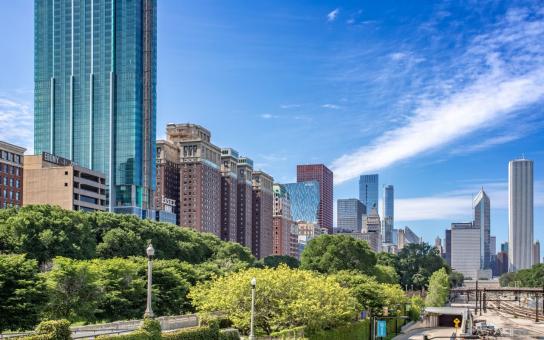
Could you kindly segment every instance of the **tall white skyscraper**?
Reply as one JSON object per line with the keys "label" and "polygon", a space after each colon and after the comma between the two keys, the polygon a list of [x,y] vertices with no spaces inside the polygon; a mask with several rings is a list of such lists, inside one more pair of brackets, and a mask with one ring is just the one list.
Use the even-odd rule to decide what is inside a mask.
{"label": "tall white skyscraper", "polygon": [[532,252],[533,246],[533,235],[534,231],[533,218],[533,161],[524,159],[517,159],[509,162],[508,188],[509,192],[509,247],[508,251],[509,271],[515,271],[532,267],[533,261],[533,256]]}
{"label": "tall white skyscraper", "polygon": [[490,267],[490,200],[488,196],[482,188],[473,200],[474,214],[474,227],[480,229],[480,269],[489,269]]}

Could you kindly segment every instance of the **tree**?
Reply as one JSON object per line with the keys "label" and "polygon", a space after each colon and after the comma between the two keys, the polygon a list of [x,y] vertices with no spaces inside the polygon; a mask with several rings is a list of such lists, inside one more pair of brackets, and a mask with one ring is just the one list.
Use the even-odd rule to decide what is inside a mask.
{"label": "tree", "polygon": [[394,269],[397,265],[398,263],[398,256],[391,253],[381,252],[376,255],[377,259],[377,264],[387,266],[394,267]]}
{"label": "tree", "polygon": [[290,256],[284,255],[270,255],[272,256],[268,256],[263,259],[263,264],[267,267],[273,268],[277,268],[279,265],[284,264],[291,268],[297,268],[300,266],[300,262],[295,258]]}
{"label": "tree", "polygon": [[312,330],[332,328],[352,320],[355,316],[359,308],[356,300],[351,295],[349,290],[341,287],[332,277],[328,278],[313,272],[297,269],[291,269],[284,265],[275,269],[269,268],[261,269],[253,268],[228,275],[209,282],[200,284],[191,290],[189,295],[198,312],[205,314],[221,311],[232,321],[235,327],[247,332],[249,328],[251,301],[251,279],[255,277],[257,283],[256,287],[255,322],[257,332],[267,334],[284,329],[300,326],[305,326]]}
{"label": "tree", "polygon": [[462,273],[454,271],[452,271],[449,275],[449,277],[450,287],[453,288],[462,286],[464,281],[464,276]]}
{"label": "tree", "polygon": [[512,285],[517,284],[523,287],[544,287],[544,264],[535,264],[532,268],[528,269],[523,269],[516,272],[511,272],[503,274],[500,278],[500,283],[503,287]]}
{"label": "tree", "polygon": [[44,293],[44,283],[42,278],[39,274],[37,260],[27,259],[25,255],[0,255],[0,332],[6,330],[30,329],[38,323],[41,309],[46,300],[46,296]]}
{"label": "tree", "polygon": [[429,288],[428,293],[425,300],[425,305],[429,307],[440,307],[444,305],[447,301],[450,286],[449,277],[447,272],[445,268],[441,268],[433,273],[430,279],[429,284]]}
{"label": "tree", "polygon": [[346,235],[322,235],[308,242],[301,255],[301,268],[305,269],[314,270],[323,273],[332,273],[343,270],[356,270],[363,273],[371,274],[376,263],[376,256],[369,246],[367,242],[359,240]]}
{"label": "tree", "polygon": [[394,267],[383,265],[377,264],[374,268],[373,274],[377,281],[381,283],[398,284],[399,280],[399,277]]}
{"label": "tree", "polygon": [[381,284],[373,277],[352,271],[341,271],[332,276],[342,287],[350,289],[351,294],[357,299],[363,310],[369,311],[373,315],[383,315],[384,307],[388,307],[391,311],[409,302],[404,292],[398,284]]}
{"label": "tree", "polygon": [[429,279],[434,272],[441,268],[448,268],[446,263],[439,254],[436,248],[424,243],[420,244],[409,244],[400,251],[398,255],[398,261],[396,265],[396,270],[400,277],[400,285],[410,287],[413,285],[415,289],[420,289],[428,284]]}

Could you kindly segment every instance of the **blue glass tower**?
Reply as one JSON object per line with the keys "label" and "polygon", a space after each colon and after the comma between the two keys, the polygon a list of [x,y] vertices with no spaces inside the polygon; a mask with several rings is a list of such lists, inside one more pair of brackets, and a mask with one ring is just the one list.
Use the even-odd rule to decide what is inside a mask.
{"label": "blue glass tower", "polygon": [[156,64],[156,0],[35,0],[35,124],[34,147],[37,154],[45,151],[70,159],[75,163],[104,173],[107,177],[109,205],[111,211],[136,214],[143,217],[153,209],[153,191],[155,187]]}
{"label": "blue glass tower", "polygon": [[368,212],[374,207],[378,210],[379,185],[379,181],[378,174],[373,174],[369,175],[361,175],[359,179],[359,199],[366,207]]}
{"label": "blue glass tower", "polygon": [[317,224],[318,222],[318,216],[320,200],[320,187],[318,181],[307,181],[305,182],[284,184],[286,190],[291,200],[291,212],[293,221],[302,221]]}
{"label": "blue glass tower", "polygon": [[392,243],[393,238],[392,236],[392,232],[394,225],[394,188],[391,184],[384,187],[383,213],[383,217],[382,224],[383,224],[382,231],[383,242],[388,243]]}

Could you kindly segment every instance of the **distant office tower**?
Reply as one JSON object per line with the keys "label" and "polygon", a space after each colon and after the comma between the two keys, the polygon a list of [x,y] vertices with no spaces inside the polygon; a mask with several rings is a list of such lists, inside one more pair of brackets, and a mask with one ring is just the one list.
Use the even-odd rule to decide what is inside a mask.
{"label": "distant office tower", "polygon": [[405,231],[405,237],[406,241],[409,245],[411,243],[415,244],[419,244],[422,243],[422,238],[420,237],[407,226],[406,225],[404,229]]}
{"label": "distant office tower", "polygon": [[42,155],[35,155],[25,156],[24,165],[24,205],[46,204],[55,205],[67,210],[84,211],[106,211],[108,207],[106,195],[106,180],[104,174],[73,164],[70,160],[44,152]]}
{"label": "distant office tower", "polygon": [[540,264],[540,245],[539,241],[535,241],[533,245],[533,265]]}
{"label": "distant office tower", "polygon": [[252,203],[253,214],[252,223],[253,227],[252,234],[252,251],[255,257],[262,258],[272,255],[273,241],[273,178],[269,175],[261,171],[253,171],[253,188]]}
{"label": "distant office tower", "polygon": [[290,240],[290,253],[289,255],[298,259],[300,259],[299,245],[298,241],[299,235],[299,228],[298,224],[293,221],[292,221],[291,225]]}
{"label": "distant office tower", "polygon": [[402,250],[408,243],[406,241],[405,229],[398,229],[398,233],[397,246],[398,250]]}
{"label": "distant office tower", "polygon": [[23,189],[24,171],[23,169],[25,148],[17,146],[4,142],[0,141],[0,208],[4,208],[13,207],[18,208],[23,205]]}
{"label": "distant office tower", "polygon": [[149,218],[153,210],[153,192],[155,188],[156,61],[157,21],[156,0],[126,1],[96,0],[92,1],[35,0],[34,77],[35,81],[34,120],[34,152],[38,155],[45,151],[68,159],[81,166],[105,174],[107,178],[109,210]]}
{"label": "distant office tower", "polygon": [[532,267],[533,261],[532,247],[533,243],[533,161],[524,159],[509,161],[509,252],[508,256],[509,262],[509,271],[515,271]]}
{"label": "distant office tower", "polygon": [[496,236],[490,236],[490,252],[491,256],[495,255],[497,254],[496,247]]}
{"label": "distant office tower", "polygon": [[398,251],[398,243],[399,233],[399,229],[392,228],[392,244],[396,245]]}
{"label": "distant office tower", "polygon": [[273,207],[273,249],[272,251],[273,255],[291,255],[291,235],[293,222],[291,214],[289,194],[283,185],[279,184],[274,184],[273,187],[274,200]]}
{"label": "distant office tower", "polygon": [[221,149],[211,143],[211,132],[196,124],[167,124],[167,139],[179,148],[180,156],[180,225],[190,227],[198,231],[210,232],[220,237],[221,218],[221,175],[220,171],[221,157]]}
{"label": "distant office tower", "polygon": [[253,179],[253,162],[250,158],[244,157],[239,157],[237,165],[237,174],[238,172],[237,181],[238,185],[237,196],[237,242],[251,249],[252,245],[252,226],[253,210],[252,206],[253,202],[252,196],[253,190],[252,177]]}
{"label": "distant office tower", "polygon": [[362,219],[366,212],[366,207],[357,199],[354,198],[350,199],[337,199],[337,229],[341,231],[345,231],[360,232],[362,228]]}
{"label": "distant office tower", "polygon": [[221,151],[221,240],[236,242],[237,238],[237,193],[238,189],[237,176],[238,178],[237,166],[239,155],[236,150],[229,148],[223,148]]}
{"label": "distant office tower", "polygon": [[435,239],[435,247],[438,251],[441,256],[443,255],[443,251],[442,242],[441,238],[438,235]]}
{"label": "distant office tower", "polygon": [[369,175],[361,175],[359,179],[359,199],[366,207],[368,212],[374,207],[378,210],[379,186],[379,179],[378,174],[373,174]]}
{"label": "distant office tower", "polygon": [[447,229],[445,232],[445,259],[448,265],[451,267],[451,253],[452,249],[451,236],[451,229]]}
{"label": "distant office tower", "polygon": [[157,220],[162,221],[166,221],[180,225],[180,161],[179,148],[173,142],[165,140],[158,140],[156,143],[157,148],[156,179],[155,204],[157,210]]}
{"label": "distant office tower", "polygon": [[320,227],[327,229],[329,234],[332,234],[333,222],[333,175],[332,171],[322,164],[313,164],[309,165],[297,165],[297,182],[315,181],[319,182],[320,198],[318,217],[318,223]]}
{"label": "distant office tower", "polygon": [[284,185],[289,195],[291,202],[291,211],[292,217],[294,222],[302,221],[313,224],[318,224],[318,219],[320,196],[320,186],[318,181],[309,181],[307,182],[289,183]]}
{"label": "distant office tower", "polygon": [[480,229],[474,227],[472,223],[452,223],[451,228],[451,265],[452,269],[463,274],[467,278],[477,279],[480,266]]}
{"label": "distant office tower", "polygon": [[508,272],[509,261],[508,260],[508,253],[502,251],[497,254],[496,259],[496,268],[497,272],[496,275],[499,276],[507,272]]}
{"label": "distant office tower", "polygon": [[482,188],[476,196],[473,201],[474,215],[474,220],[473,224],[475,228],[479,228],[481,233],[480,238],[480,249],[481,253],[480,258],[480,269],[486,269],[490,268],[490,199]]}
{"label": "distant office tower", "polygon": [[501,252],[505,252],[508,253],[509,251],[508,242],[503,242],[505,243],[501,243]]}
{"label": "distant office tower", "polygon": [[381,224],[381,220],[376,208],[374,206],[370,211],[365,217],[362,232],[363,236],[368,242],[372,249],[376,252],[380,252],[382,247]]}
{"label": "distant office tower", "polygon": [[383,224],[382,233],[382,238],[385,243],[392,243],[392,231],[394,224],[394,188],[391,184],[384,187],[384,194],[383,215],[382,226]]}

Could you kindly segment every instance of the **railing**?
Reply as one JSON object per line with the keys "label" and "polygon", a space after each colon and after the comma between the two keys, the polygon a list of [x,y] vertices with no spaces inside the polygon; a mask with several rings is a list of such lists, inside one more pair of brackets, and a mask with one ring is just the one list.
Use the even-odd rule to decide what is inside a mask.
{"label": "railing", "polygon": [[[130,320],[128,321],[120,321],[109,323],[88,325],[84,326],[71,327],[72,337],[74,339],[83,339],[88,338],[93,339],[97,336],[102,335],[120,334],[132,332],[140,327],[142,320]],[[155,319],[160,322],[162,331],[168,331],[185,328],[198,326],[199,322],[198,316],[194,314],[189,315],[159,317]],[[7,339],[14,339],[35,334],[34,330],[33,331],[23,332],[0,334],[0,340]]]}

